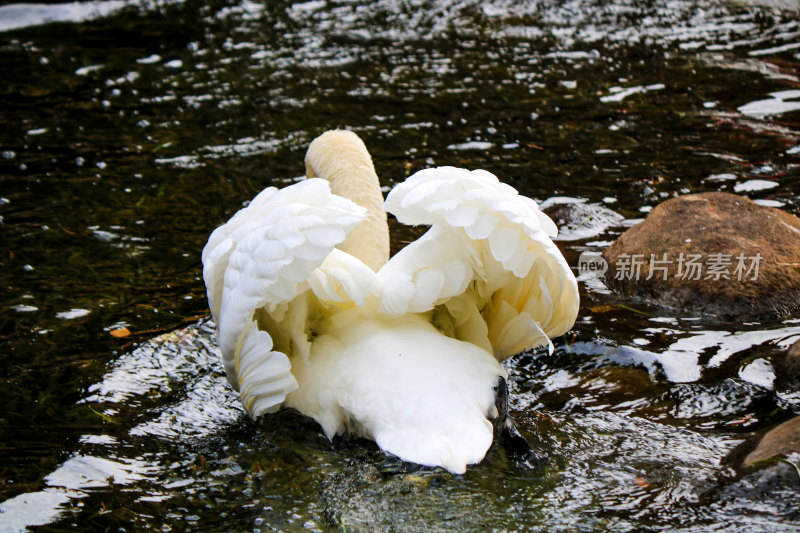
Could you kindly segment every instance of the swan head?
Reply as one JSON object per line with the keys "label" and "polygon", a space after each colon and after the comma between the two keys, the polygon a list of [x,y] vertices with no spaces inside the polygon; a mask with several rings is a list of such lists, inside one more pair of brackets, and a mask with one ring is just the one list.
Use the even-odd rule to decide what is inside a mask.
{"label": "swan head", "polygon": [[343,130],[332,130],[324,133],[315,139],[308,148],[305,159],[306,178],[318,177],[329,181],[332,193],[346,198],[367,209],[367,219],[353,230],[337,248],[356,257],[376,272],[389,259],[389,232],[379,181],[370,155],[363,141],[354,132]]}

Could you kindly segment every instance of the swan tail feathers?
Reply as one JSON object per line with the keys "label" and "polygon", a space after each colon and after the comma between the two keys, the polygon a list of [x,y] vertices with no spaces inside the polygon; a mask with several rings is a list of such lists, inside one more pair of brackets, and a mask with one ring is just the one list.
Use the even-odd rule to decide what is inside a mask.
{"label": "swan tail feathers", "polygon": [[493,425],[485,418],[472,418],[457,424],[441,424],[427,431],[422,431],[417,427],[397,427],[376,432],[375,441],[381,449],[406,461],[427,466],[440,466],[455,474],[464,474],[467,466],[479,463],[485,456],[493,441]]}
{"label": "swan tail feathers", "polygon": [[430,466],[440,466],[458,474],[483,458],[493,440],[493,429],[489,419],[496,417],[495,387],[500,377],[506,378],[506,373],[489,351],[444,335],[431,324],[425,315],[410,314],[395,320],[355,310],[339,313],[328,332],[320,336],[312,348],[311,360],[315,361],[314,372],[298,367],[300,387],[287,398],[287,404],[316,419],[323,427],[328,437],[343,431],[373,439],[383,450],[404,460]]}

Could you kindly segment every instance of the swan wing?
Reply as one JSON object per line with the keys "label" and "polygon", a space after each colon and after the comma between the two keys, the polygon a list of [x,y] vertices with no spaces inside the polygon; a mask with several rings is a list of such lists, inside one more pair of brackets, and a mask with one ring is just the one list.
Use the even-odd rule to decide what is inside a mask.
{"label": "swan wing", "polygon": [[470,171],[452,167],[440,167],[420,171],[395,187],[386,198],[385,206],[400,222],[411,225],[429,225],[432,229],[397,254],[377,273],[383,286],[379,311],[390,316],[438,310],[438,316],[446,315],[449,326],[455,337],[491,349],[497,358],[501,359],[527,349],[551,343],[550,338],[563,334],[571,328],[577,316],[579,301],[577,282],[568,264],[551,239],[558,233],[555,224],[541,211],[533,200],[518,194],[514,188],[502,183],[492,174],[483,170]]}
{"label": "swan wing", "polygon": [[[212,234],[202,253],[204,281],[212,314],[217,323],[217,336],[228,380],[239,393],[248,412],[255,417],[278,408],[287,394],[297,387],[285,346],[306,344],[305,333],[307,298],[300,298],[313,284],[331,288],[331,293],[341,298],[364,298],[364,290],[346,284],[346,276],[332,266],[327,272],[315,273],[332,251],[365,216],[365,210],[348,200],[331,194],[328,182],[321,179],[307,179],[284,189],[267,188]],[[265,329],[272,331],[274,339]],[[282,349],[274,349],[277,343]]]}
{"label": "swan wing", "polygon": [[375,272],[360,260],[350,254],[334,248],[320,266],[312,271],[311,276],[308,280],[309,285],[313,293],[322,306],[327,308],[350,309],[354,307],[363,307],[380,292],[380,286]]}

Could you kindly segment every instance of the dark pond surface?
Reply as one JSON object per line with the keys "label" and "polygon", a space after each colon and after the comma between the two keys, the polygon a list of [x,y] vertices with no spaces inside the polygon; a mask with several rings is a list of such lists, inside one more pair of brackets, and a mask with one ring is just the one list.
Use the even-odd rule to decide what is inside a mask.
{"label": "dark pond surface", "polygon": [[[620,213],[582,226],[558,242],[572,266],[582,251],[599,251],[665,198],[712,189],[737,192],[800,215],[800,18],[796,12],[710,1],[660,0],[484,2],[456,0],[260,2],[222,0],[121,6],[123,2],[0,8],[0,235],[2,268],[0,426],[0,531],[41,530],[271,531],[275,530],[422,531],[462,530],[587,531],[797,531],[800,493],[789,486],[753,494],[739,488],[723,457],[751,434],[800,413],[800,393],[782,389],[771,366],[775,356],[800,337],[800,318],[741,324],[649,306],[611,294],[597,280],[581,282],[582,306],[574,331],[556,342],[555,354],[525,353],[508,361],[519,428],[549,460],[537,466],[515,462],[498,446],[463,476],[400,464],[364,441],[329,443],[314,423],[287,412],[257,423],[247,419],[224,379],[209,324],[199,256],[208,234],[264,186],[290,184],[302,174],[304,148],[319,132],[335,127],[351,127],[365,139],[386,188],[422,167],[447,164],[489,170],[537,201],[562,196]],[[396,242],[414,238],[410,231],[394,227]],[[49,17],[75,22],[33,24]]]}

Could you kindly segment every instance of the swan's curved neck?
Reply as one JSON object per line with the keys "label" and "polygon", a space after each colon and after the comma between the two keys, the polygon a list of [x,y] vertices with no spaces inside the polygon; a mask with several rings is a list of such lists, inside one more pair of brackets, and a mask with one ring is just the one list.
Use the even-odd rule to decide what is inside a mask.
{"label": "swan's curved neck", "polygon": [[356,134],[348,131],[335,130],[326,132],[312,142],[308,149],[305,160],[307,177],[320,177],[329,181],[332,193],[349,199],[367,209],[367,219],[350,232],[347,239],[337,247],[357,258],[376,271],[389,259],[389,236],[386,215],[383,209],[383,198],[380,190],[379,181],[370,156],[364,144]]}

